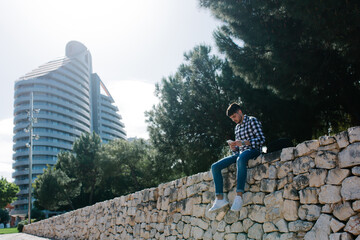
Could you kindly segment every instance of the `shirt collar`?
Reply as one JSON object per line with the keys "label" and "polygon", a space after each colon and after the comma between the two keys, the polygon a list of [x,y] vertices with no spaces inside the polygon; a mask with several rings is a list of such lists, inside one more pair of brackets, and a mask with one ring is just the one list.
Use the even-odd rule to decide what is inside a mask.
{"label": "shirt collar", "polygon": [[244,116],[243,119],[243,121],[239,124],[238,125],[240,126],[246,123],[249,119],[249,118],[246,114],[242,115]]}

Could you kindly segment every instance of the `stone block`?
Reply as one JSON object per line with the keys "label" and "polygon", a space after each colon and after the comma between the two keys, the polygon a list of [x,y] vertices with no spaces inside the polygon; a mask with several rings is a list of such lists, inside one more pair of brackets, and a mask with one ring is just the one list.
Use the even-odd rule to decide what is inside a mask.
{"label": "stone block", "polygon": [[289,173],[293,171],[293,166],[292,162],[288,161],[289,162],[285,162],[281,165],[280,166],[277,173],[277,177],[280,179],[286,177],[288,174]]}
{"label": "stone block", "polygon": [[320,146],[318,149],[318,151],[331,151],[337,153],[341,150],[340,149],[337,143],[335,143],[328,145],[324,146]]}
{"label": "stone block", "polygon": [[254,223],[251,219],[247,218],[243,220],[243,224],[244,232],[245,232],[247,233],[249,228],[254,224]]}
{"label": "stone block", "polygon": [[280,156],[280,158],[282,162],[285,161],[293,160],[294,158],[294,153],[295,147],[290,147],[282,149]]}
{"label": "stone block", "polygon": [[294,175],[299,175],[299,174],[308,172],[311,167],[312,169],[315,165],[314,161],[311,157],[307,156],[303,156],[303,157],[296,158],[293,162],[293,171]]}
{"label": "stone block", "polygon": [[358,176],[360,176],[360,166],[355,166],[357,167],[353,167],[351,171],[353,175]]}
{"label": "stone block", "polygon": [[295,200],[299,200],[300,198],[299,199],[299,194],[298,190],[294,187],[292,183],[288,184],[287,183],[284,187],[283,198],[286,199]]}
{"label": "stone block", "polygon": [[341,197],[340,192],[341,187],[339,186],[329,185],[325,185],[321,187],[319,195],[319,201],[321,204],[332,203],[337,203],[341,201]]}
{"label": "stone block", "polygon": [[330,213],[328,214],[332,213],[334,208],[334,204],[326,204],[324,205],[323,206],[321,212],[324,213]]}
{"label": "stone block", "polygon": [[239,221],[235,222],[230,226],[230,228],[231,232],[236,233],[240,233],[244,231],[242,223]]}
{"label": "stone block", "polygon": [[265,222],[263,225],[263,229],[265,233],[273,232],[277,232],[278,230],[276,226],[275,227],[274,223],[270,222]]}
{"label": "stone block", "polygon": [[351,143],[355,142],[359,142],[360,140],[360,126],[354,126],[356,127],[352,127],[348,129],[349,142]]}
{"label": "stone block", "polygon": [[288,227],[290,232],[306,232],[310,231],[313,225],[313,223],[311,222],[299,220],[293,222],[289,222]]}
{"label": "stone block", "polygon": [[260,191],[265,192],[266,192],[270,193],[275,191],[276,187],[276,180],[274,179],[262,179],[261,182],[260,187]]}
{"label": "stone block", "polygon": [[264,223],[265,221],[266,212],[266,208],[262,206],[258,205],[251,205],[248,209],[248,217],[253,221],[259,223]]}
{"label": "stone block", "polygon": [[350,233],[356,236],[360,235],[360,214],[357,215],[352,217],[351,217],[347,223],[344,229],[345,231]]}
{"label": "stone block", "polygon": [[336,140],[334,136],[322,136],[319,138],[319,142],[320,146],[322,146],[332,144],[336,142]]}
{"label": "stone block", "polygon": [[321,207],[316,205],[302,205],[299,207],[298,214],[299,218],[302,220],[312,221],[316,221],[319,217],[321,213]]}
{"label": "stone block", "polygon": [[354,176],[353,176],[345,179],[342,183],[341,192],[341,196],[346,200],[360,200],[360,177]]}
{"label": "stone block", "polygon": [[249,159],[248,162],[248,167],[251,168],[252,168],[262,163],[262,161],[263,155],[259,155],[257,158],[253,159]]}
{"label": "stone block", "polygon": [[356,200],[358,201],[354,201],[352,205],[352,209],[357,212],[360,212],[360,200]]}
{"label": "stone block", "polygon": [[[330,240],[353,240],[353,238],[351,234],[344,232],[340,233],[336,233],[330,234],[329,239]],[[356,240],[358,240],[357,238]]]}
{"label": "stone block", "polygon": [[298,219],[298,212],[299,202],[297,201],[289,200],[285,200],[283,206],[282,210],[283,212],[284,219],[288,221],[294,221]]}
{"label": "stone block", "polygon": [[308,140],[310,141],[306,141],[297,145],[294,151],[294,156],[297,157],[298,157],[310,154],[313,152],[315,152],[319,146],[319,141],[317,140]]}
{"label": "stone block", "polygon": [[314,204],[318,203],[318,190],[315,188],[308,188],[300,190],[299,194],[300,196],[300,203],[303,204]]}
{"label": "stone block", "polygon": [[253,194],[252,200],[254,204],[264,204],[264,200],[265,194],[266,193],[260,192]]}
{"label": "stone block", "polygon": [[273,232],[266,234],[263,236],[263,240],[276,240],[280,239],[280,234],[277,232]]}
{"label": "stone block", "polygon": [[343,228],[345,227],[345,223],[344,225],[343,223],[339,221],[334,218],[332,218],[330,223],[330,227],[332,231],[332,232],[336,233],[337,232]]}
{"label": "stone block", "polygon": [[318,151],[316,156],[315,159],[315,164],[317,168],[332,169],[336,167],[336,164],[338,160],[338,157],[336,152],[328,151]]}
{"label": "stone block", "polygon": [[310,169],[309,184],[310,187],[320,187],[324,185],[325,184],[325,180],[327,175],[327,170],[325,169]]}
{"label": "stone block", "polygon": [[276,179],[277,177],[277,167],[274,165],[270,165],[269,168],[269,179]]}
{"label": "stone block", "polygon": [[302,174],[300,175],[299,175],[295,177],[294,176],[293,182],[293,186],[294,186],[296,190],[300,190],[306,188],[308,185],[309,187],[309,174]]}
{"label": "stone block", "polygon": [[250,192],[245,192],[243,195],[243,206],[247,206],[248,205],[253,204],[253,197],[254,193]]}
{"label": "stone block", "polygon": [[326,183],[329,184],[336,185],[340,185],[344,179],[350,175],[350,170],[346,169],[343,169],[338,168],[330,170],[329,171],[326,179]]}
{"label": "stone block", "polygon": [[256,223],[252,225],[248,230],[248,237],[254,239],[261,240],[264,234],[263,227],[262,229],[262,224]]}
{"label": "stone block", "polygon": [[265,178],[268,178],[269,176],[269,164],[263,164],[256,166],[253,170],[252,175],[253,173],[253,178],[257,181],[261,180]]}
{"label": "stone block", "polygon": [[312,231],[307,232],[304,237],[305,240],[309,240],[320,239],[318,240],[324,239],[328,239],[329,236],[331,231],[330,232],[330,228],[331,216],[330,216],[326,214],[321,214],[321,215],[311,230]]}
{"label": "stone block", "polygon": [[335,138],[338,144],[339,148],[344,148],[348,146],[349,144],[348,132],[347,131],[343,131],[343,132],[338,133],[334,135]]}
{"label": "stone block", "polygon": [[350,202],[343,202],[345,203],[340,203],[335,206],[333,211],[333,215],[338,219],[342,221],[346,221],[347,220],[352,216],[356,214],[353,210],[351,206]]}
{"label": "stone block", "polygon": [[282,151],[280,150],[278,151],[277,151],[265,154],[262,159],[262,163],[272,163],[280,160],[281,153]]}
{"label": "stone block", "polygon": [[360,165],[360,142],[356,142],[348,146],[339,153],[339,167],[342,168],[346,168]]}
{"label": "stone block", "polygon": [[279,221],[275,222],[275,226],[277,227],[280,232],[285,233],[289,232],[288,228],[288,224],[287,223],[284,219],[280,219]]}

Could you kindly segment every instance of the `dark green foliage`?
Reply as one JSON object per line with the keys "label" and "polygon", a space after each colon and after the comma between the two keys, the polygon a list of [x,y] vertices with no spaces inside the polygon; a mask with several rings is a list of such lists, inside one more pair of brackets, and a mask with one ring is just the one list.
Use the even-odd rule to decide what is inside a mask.
{"label": "dark green foliage", "polygon": [[200,4],[204,7],[209,8],[214,15],[223,22],[223,26],[215,31],[214,35],[217,45],[221,52],[225,53],[236,75],[243,77],[253,88],[268,89],[281,99],[285,100],[294,110],[286,113],[291,116],[294,111],[299,113],[288,120],[300,129],[296,136],[288,136],[298,140],[304,140],[313,137],[308,133],[304,134],[302,130],[311,129],[310,134],[317,136],[326,133],[330,123],[334,130],[339,130],[360,123],[360,86],[359,82],[360,66],[360,50],[359,46],[360,34],[360,11],[358,1],[279,1],[275,0],[265,1],[248,1],[200,0]]}
{"label": "dark green foliage", "polygon": [[54,167],[49,167],[45,171],[35,182],[35,188],[34,193],[36,200],[35,205],[40,208],[57,211],[70,210],[76,209],[136,191],[155,185],[156,178],[153,176],[154,168],[152,160],[153,152],[149,145],[144,140],[136,140],[132,142],[128,142],[124,140],[117,140],[107,144],[101,145],[100,137],[94,133],[91,135],[86,133],[74,142],[73,152],[63,152],[58,155],[58,161]]}
{"label": "dark green foliage", "polygon": [[26,225],[28,224],[28,220],[22,220],[24,221],[20,221],[17,226],[18,231],[20,232],[24,231],[23,230],[24,225]]}
{"label": "dark green foliage", "polygon": [[5,208],[7,204],[12,203],[15,199],[16,201],[16,195],[19,191],[19,187],[15,184],[14,183],[10,183],[3,177],[1,177],[0,182],[0,209],[3,208]]}
{"label": "dark green foliage", "polygon": [[[194,50],[185,54],[185,63],[182,64],[175,75],[162,80],[161,84],[158,83],[156,93],[161,102],[150,111],[146,113],[150,138],[154,147],[157,149],[156,165],[160,167],[157,174],[173,175],[177,177],[182,174],[188,175],[196,172],[208,170],[211,163],[215,161],[216,157],[221,151],[225,141],[232,133],[230,122],[224,114],[230,100],[224,94],[220,84],[221,78],[219,75],[224,64],[222,60],[217,57],[210,54],[210,48],[206,46],[196,46]],[[166,179],[165,175],[162,179]]]}
{"label": "dark green foliage", "polygon": [[0,209],[0,223],[3,223],[6,229],[6,224],[9,222],[10,218],[9,212],[5,209]]}
{"label": "dark green foliage", "polygon": [[152,160],[153,156],[153,151],[149,144],[141,139],[137,139],[131,142],[119,139],[104,145],[104,146],[101,152],[101,161],[100,166],[104,174],[101,183],[102,187],[107,188],[106,192],[107,196],[111,197],[124,195],[150,187],[154,187],[157,183],[154,174],[154,168]]}

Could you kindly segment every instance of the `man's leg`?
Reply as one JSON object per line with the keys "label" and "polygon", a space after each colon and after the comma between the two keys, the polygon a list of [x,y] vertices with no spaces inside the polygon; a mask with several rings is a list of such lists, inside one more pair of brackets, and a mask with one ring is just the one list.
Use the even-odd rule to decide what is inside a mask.
{"label": "man's leg", "polygon": [[238,155],[233,155],[222,159],[215,163],[211,166],[211,169],[213,176],[215,187],[215,191],[216,197],[215,201],[213,205],[209,210],[211,212],[218,210],[228,205],[228,201],[224,199],[223,194],[223,179],[222,175],[221,170],[236,162]]}
{"label": "man's leg", "polygon": [[215,194],[221,198],[222,198],[223,194],[223,179],[221,171],[222,169],[226,168],[232,164],[235,163],[237,158],[238,158],[238,154],[227,157],[226,157],[213,164],[212,163],[211,169],[214,181],[215,187]]}
{"label": "man's leg", "polygon": [[237,195],[234,200],[234,202],[231,208],[232,211],[240,211],[241,208],[243,203],[242,196],[244,189],[247,176],[247,164],[249,159],[251,159],[255,158],[260,155],[260,154],[259,150],[255,149],[249,149],[240,154],[237,160],[237,187],[236,189]]}

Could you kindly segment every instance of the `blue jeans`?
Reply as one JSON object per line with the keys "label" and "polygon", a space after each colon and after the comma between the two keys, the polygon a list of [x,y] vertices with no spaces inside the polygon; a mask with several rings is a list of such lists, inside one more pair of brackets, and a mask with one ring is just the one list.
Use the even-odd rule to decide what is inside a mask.
{"label": "blue jeans", "polygon": [[248,149],[240,154],[236,154],[222,159],[211,165],[211,169],[215,185],[215,191],[216,195],[223,195],[223,178],[221,172],[222,169],[226,168],[232,164],[236,162],[237,164],[237,183],[236,192],[244,192],[245,183],[247,176],[247,163],[249,159],[253,159],[260,155],[260,151],[257,149]]}

